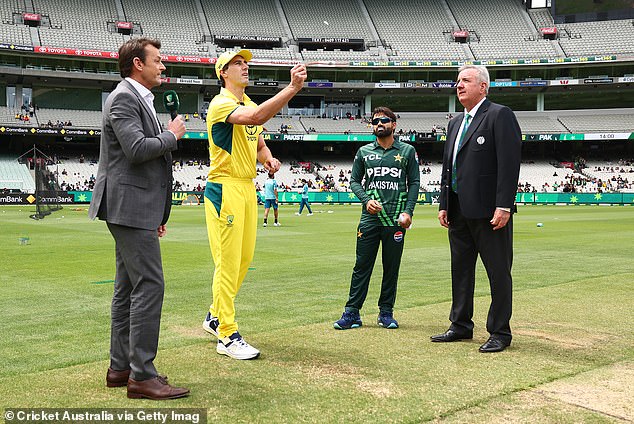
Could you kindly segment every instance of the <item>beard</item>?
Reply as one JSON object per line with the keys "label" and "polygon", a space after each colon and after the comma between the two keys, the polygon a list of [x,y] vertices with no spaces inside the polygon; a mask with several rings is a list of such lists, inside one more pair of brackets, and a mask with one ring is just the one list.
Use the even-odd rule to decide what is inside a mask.
{"label": "beard", "polygon": [[377,137],[381,138],[389,136],[393,134],[393,130],[392,128],[384,127],[377,127],[377,128],[373,130],[373,134]]}

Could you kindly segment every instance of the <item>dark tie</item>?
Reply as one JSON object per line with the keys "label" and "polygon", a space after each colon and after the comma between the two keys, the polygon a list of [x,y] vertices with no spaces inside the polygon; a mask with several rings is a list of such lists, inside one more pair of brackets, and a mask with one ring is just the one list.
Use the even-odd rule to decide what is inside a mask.
{"label": "dark tie", "polygon": [[459,137],[457,146],[455,147],[456,151],[455,156],[456,160],[453,161],[451,182],[452,184],[452,190],[456,193],[458,192],[457,185],[457,165],[456,167],[457,160],[457,152],[460,150],[470,123],[471,115],[467,114],[466,113],[464,126],[462,131]]}

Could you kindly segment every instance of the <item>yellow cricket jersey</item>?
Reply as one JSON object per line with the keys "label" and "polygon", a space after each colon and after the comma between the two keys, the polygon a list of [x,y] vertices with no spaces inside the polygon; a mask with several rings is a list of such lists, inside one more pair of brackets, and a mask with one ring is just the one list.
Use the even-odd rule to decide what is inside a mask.
{"label": "yellow cricket jersey", "polygon": [[208,181],[212,182],[220,177],[243,178],[256,178],[257,149],[259,136],[263,128],[257,125],[242,125],[227,123],[227,119],[238,106],[254,107],[258,106],[244,93],[244,101],[240,102],[230,91],[223,87],[218,95],[214,97],[210,103],[206,120],[209,142],[210,166]]}

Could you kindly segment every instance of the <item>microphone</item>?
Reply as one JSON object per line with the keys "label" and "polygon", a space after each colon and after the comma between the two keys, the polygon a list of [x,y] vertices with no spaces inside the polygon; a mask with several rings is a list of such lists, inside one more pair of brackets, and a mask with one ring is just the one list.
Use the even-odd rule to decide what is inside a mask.
{"label": "microphone", "polygon": [[178,114],[178,110],[180,105],[178,96],[176,92],[172,90],[169,90],[163,93],[163,101],[165,109],[169,112],[172,120],[174,120]]}

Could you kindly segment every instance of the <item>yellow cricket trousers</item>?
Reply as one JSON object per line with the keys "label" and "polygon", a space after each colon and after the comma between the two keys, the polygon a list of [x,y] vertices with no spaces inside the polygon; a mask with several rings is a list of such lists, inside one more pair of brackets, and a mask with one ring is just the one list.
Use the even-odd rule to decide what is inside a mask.
{"label": "yellow cricket trousers", "polygon": [[210,307],[210,313],[219,319],[219,338],[227,337],[239,330],[235,318],[235,308],[234,301],[244,279],[254,255],[257,226],[257,199],[254,185],[252,179],[243,179],[223,177],[206,183],[205,194],[205,211],[208,237],[215,268],[212,285],[213,302]]}

